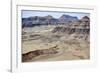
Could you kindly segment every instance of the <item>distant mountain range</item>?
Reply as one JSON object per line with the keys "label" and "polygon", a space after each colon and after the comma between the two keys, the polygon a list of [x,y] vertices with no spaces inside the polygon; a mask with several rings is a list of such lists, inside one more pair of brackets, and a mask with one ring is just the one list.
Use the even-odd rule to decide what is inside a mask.
{"label": "distant mountain range", "polygon": [[41,25],[51,25],[62,24],[66,24],[80,20],[76,17],[72,16],[63,14],[59,19],[58,17],[58,19],[53,17],[53,16],[50,15],[42,17],[38,16],[35,16],[26,18],[22,18],[22,27],[31,27]]}
{"label": "distant mountain range", "polygon": [[[56,26],[51,30],[50,31],[51,33],[60,34],[64,34],[62,33],[67,34],[68,34],[70,38],[71,37],[77,38],[80,39],[78,38],[84,39],[88,41],[89,41],[90,37],[90,18],[87,16],[85,16],[80,19],[79,19],[76,17],[71,16],[67,15],[62,15],[60,18],[56,19],[53,17],[49,15],[44,17],[37,16],[25,18],[22,18],[22,22],[23,26],[22,25],[23,29],[25,27],[31,27],[43,25],[64,25],[62,26]],[[26,32],[21,33],[24,35],[25,33]],[[36,35],[36,37],[41,37],[37,35]],[[32,37],[34,37],[33,35]]]}

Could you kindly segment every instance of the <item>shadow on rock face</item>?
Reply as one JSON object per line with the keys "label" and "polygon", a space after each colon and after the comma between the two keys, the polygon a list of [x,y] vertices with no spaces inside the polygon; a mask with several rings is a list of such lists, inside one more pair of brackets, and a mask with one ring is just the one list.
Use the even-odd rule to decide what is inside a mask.
{"label": "shadow on rock face", "polygon": [[34,58],[41,55],[47,55],[47,56],[58,53],[58,49],[60,49],[56,47],[59,47],[57,45],[48,49],[38,50],[27,52],[29,53],[22,54],[22,62],[26,62],[32,59],[33,58]]}

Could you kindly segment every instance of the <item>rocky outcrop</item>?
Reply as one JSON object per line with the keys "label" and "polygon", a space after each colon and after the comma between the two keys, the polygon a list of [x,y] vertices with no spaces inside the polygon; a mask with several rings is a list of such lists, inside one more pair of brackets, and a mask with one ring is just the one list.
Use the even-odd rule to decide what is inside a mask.
{"label": "rocky outcrop", "polygon": [[65,24],[68,23],[66,24],[73,22],[78,21],[78,19],[79,18],[68,15],[64,15],[66,14],[62,15],[58,20],[59,20],[59,23]]}
{"label": "rocky outcrop", "polygon": [[90,29],[89,31],[89,29],[79,28],[73,28],[61,27],[57,27],[52,31],[53,33],[58,32],[71,34],[75,33],[82,34],[89,34]]}
{"label": "rocky outcrop", "polygon": [[90,31],[90,21],[89,17],[85,16],[83,18],[79,20],[72,23],[72,25],[68,26],[59,26],[55,27],[52,31],[52,33],[61,33],[68,34],[70,38],[71,33],[72,34],[76,34],[75,37],[80,37],[80,35],[83,36],[87,36],[85,39],[86,41],[88,37],[89,40],[88,36],[89,37]]}
{"label": "rocky outcrop", "polygon": [[32,60],[32,58],[33,58],[44,55],[45,56],[53,55],[57,53],[58,53],[59,48],[58,47],[56,44],[55,46],[51,47],[48,49],[43,49],[39,50],[31,51],[27,53],[22,54],[22,62],[26,62],[27,61]]}

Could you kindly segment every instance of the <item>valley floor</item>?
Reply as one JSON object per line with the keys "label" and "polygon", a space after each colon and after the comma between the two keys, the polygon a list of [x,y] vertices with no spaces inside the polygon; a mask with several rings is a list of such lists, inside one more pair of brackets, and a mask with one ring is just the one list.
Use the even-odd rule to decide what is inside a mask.
{"label": "valley floor", "polygon": [[[81,60],[90,59],[90,47],[89,43],[90,44],[87,40],[83,40],[82,38],[78,39],[80,38],[73,38],[74,35],[78,35],[77,34],[67,35],[69,34],[61,33],[54,33],[50,32],[56,27],[54,26],[39,26],[41,27],[25,28],[24,28],[22,32],[27,32],[23,35],[22,36],[22,54],[24,54],[31,51],[39,50],[43,50],[51,48],[52,47],[57,45],[58,50],[57,48],[58,53],[54,54],[48,54],[50,55],[46,54],[45,56],[45,54],[34,57],[32,59],[25,61],[28,62],[43,61],[57,61],[72,60]],[[48,52],[50,50],[46,51]]]}

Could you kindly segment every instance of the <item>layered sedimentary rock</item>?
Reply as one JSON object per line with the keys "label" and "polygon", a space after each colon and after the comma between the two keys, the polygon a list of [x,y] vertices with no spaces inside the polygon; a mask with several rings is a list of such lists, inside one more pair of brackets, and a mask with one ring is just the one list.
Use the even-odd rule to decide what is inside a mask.
{"label": "layered sedimentary rock", "polygon": [[45,55],[43,56],[47,56],[58,53],[58,49],[60,49],[56,47],[59,47],[57,45],[48,49],[38,50],[32,51],[22,54],[22,62],[26,62],[27,61],[32,60],[32,58],[34,58],[38,56]]}
{"label": "layered sedimentary rock", "polygon": [[68,26],[59,26],[54,28],[54,30],[52,30],[52,33],[62,33],[70,35],[69,36],[69,38],[71,34],[76,34],[76,36],[80,36],[82,33],[83,36],[87,35],[85,36],[89,37],[90,31],[90,21],[89,17],[85,16],[83,18],[78,21],[73,22],[72,25]]}

